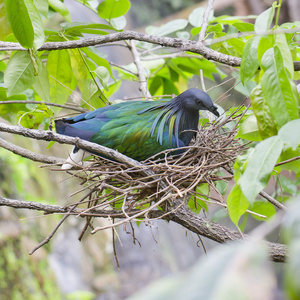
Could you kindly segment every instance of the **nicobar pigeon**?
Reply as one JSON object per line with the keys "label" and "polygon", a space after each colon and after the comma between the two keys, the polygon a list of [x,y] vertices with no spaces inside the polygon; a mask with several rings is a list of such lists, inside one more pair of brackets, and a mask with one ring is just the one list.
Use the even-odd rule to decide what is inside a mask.
{"label": "nicobar pigeon", "polygon": [[[172,99],[163,99],[155,101],[130,101],[119,103],[101,108],[69,118],[56,120],[56,131],[61,134],[69,136],[75,137],[92,142],[117,150],[121,153],[138,161],[142,161],[164,150],[178,148],[176,155],[185,151],[179,148],[188,146],[190,142],[196,135],[199,119],[199,110],[205,110],[209,111],[218,117],[219,115],[216,107],[207,93],[196,88],[192,88]],[[64,169],[71,169],[73,164],[78,164],[82,160],[84,151],[75,146],[67,161],[62,167]]]}

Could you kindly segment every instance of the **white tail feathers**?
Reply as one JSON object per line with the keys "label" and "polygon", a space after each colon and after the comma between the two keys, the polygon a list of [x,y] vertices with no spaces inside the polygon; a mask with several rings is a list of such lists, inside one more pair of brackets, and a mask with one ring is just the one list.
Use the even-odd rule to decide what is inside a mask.
{"label": "white tail feathers", "polygon": [[[75,147],[66,161],[62,166],[61,169],[66,170],[68,170],[72,168],[72,167],[77,165],[82,166],[83,164],[82,160],[83,160],[85,152],[85,151],[82,150],[77,148],[75,150]],[[76,151],[74,154],[74,150]]]}

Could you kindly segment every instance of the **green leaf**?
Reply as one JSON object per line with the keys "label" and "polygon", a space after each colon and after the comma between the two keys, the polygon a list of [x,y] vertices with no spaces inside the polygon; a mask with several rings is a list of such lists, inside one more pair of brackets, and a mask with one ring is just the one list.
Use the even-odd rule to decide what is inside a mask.
{"label": "green leaf", "polygon": [[259,63],[260,65],[262,57],[267,50],[273,47],[274,41],[274,37],[271,35],[269,35],[266,37],[261,36],[257,51],[257,55]]}
{"label": "green leaf", "polygon": [[113,73],[112,72],[111,67],[109,63],[106,59],[100,57],[95,53],[89,49],[87,48],[83,48],[82,50],[87,56],[89,58],[95,62],[98,66],[102,66],[106,68],[109,72],[111,77],[114,79]]}
{"label": "green leaf", "polygon": [[33,0],[33,2],[38,11],[46,18],[48,18],[48,9],[49,7],[48,0]]}
{"label": "green leaf", "polygon": [[69,11],[65,5],[64,3],[59,0],[48,0],[49,2],[49,6],[54,10],[60,14],[64,17],[66,21],[71,22],[71,17]]}
{"label": "green leaf", "polygon": [[252,91],[251,94],[251,98],[252,108],[257,120],[257,124],[260,134],[260,136],[264,139],[277,134],[276,124],[275,123],[269,107],[264,97],[261,86],[259,83]]}
{"label": "green leaf", "polygon": [[77,31],[82,32],[84,32],[85,29],[96,29],[111,30],[115,30],[114,27],[113,27],[109,25],[97,23],[85,23],[77,22],[74,22],[70,23],[64,23],[60,24],[60,25],[64,31],[64,33],[69,34]]}
{"label": "green leaf", "polygon": [[231,24],[236,28],[237,28],[238,31],[243,32],[249,32],[254,31],[254,25],[252,23],[242,22],[243,23],[238,22],[238,23]]}
{"label": "green leaf", "polygon": [[229,215],[233,223],[238,227],[238,223],[241,216],[245,213],[249,206],[249,202],[245,196],[244,195],[240,188],[237,184],[235,184],[227,198],[227,206],[229,214]]}
{"label": "green leaf", "polygon": [[28,112],[23,115],[20,120],[20,124],[24,127],[32,129],[38,129],[39,125],[43,122],[43,113],[41,112]]}
{"label": "green leaf", "polygon": [[263,56],[261,62],[261,66],[264,72],[261,78],[261,82],[264,98],[265,98],[276,123],[278,129],[291,120],[299,118],[298,109],[298,93],[295,84],[285,69],[282,56],[278,47],[279,46],[275,46],[267,50]]}
{"label": "green leaf", "polygon": [[36,92],[43,101],[50,102],[50,91],[48,75],[46,67],[43,64],[43,63],[39,57],[37,57],[37,62],[39,67],[38,71],[38,75],[34,84],[33,83],[33,87]]}
{"label": "green leaf", "polygon": [[[286,163],[277,167],[280,170],[289,170],[295,172],[299,177],[300,173],[300,160],[296,160],[288,163]],[[292,148],[287,148],[289,149],[284,149],[284,150],[281,155],[280,158],[279,162],[284,161],[295,158],[295,157],[300,156],[300,148],[296,149],[297,150],[292,150]]]}
{"label": "green leaf", "polygon": [[261,141],[262,139],[260,135],[257,123],[257,120],[254,114],[251,114],[244,120],[240,126],[238,133],[236,137],[239,138],[245,139],[251,141]]}
{"label": "green leaf", "polygon": [[70,59],[69,55],[67,50],[58,50],[56,51],[51,51],[48,57],[47,62],[47,69],[49,77],[50,89],[50,97],[53,102],[63,104],[67,101],[69,95],[72,91],[70,90],[71,86],[72,76],[73,71],[71,66]]}
{"label": "green leaf", "polygon": [[261,37],[257,36],[248,41],[245,46],[243,50],[241,61],[241,80],[243,84],[250,80],[258,69],[259,65],[259,63],[257,55],[257,51],[260,39],[260,38]]}
{"label": "green leaf", "polygon": [[83,58],[80,54],[81,49],[69,49],[68,52],[70,56],[70,58],[72,69],[73,74],[77,82],[78,86],[81,91],[83,91],[84,87],[85,81],[87,77],[86,67],[84,63]]}
{"label": "green leaf", "polygon": [[104,0],[99,4],[98,9],[98,14],[101,18],[106,19],[111,19],[120,17],[126,14],[130,8],[131,5],[129,0]]}
{"label": "green leaf", "polygon": [[281,56],[282,54],[283,62],[284,66],[289,73],[290,78],[292,78],[294,74],[294,67],[292,55],[287,42],[286,37],[284,34],[276,34],[275,37],[275,45],[277,45],[280,50]]}
{"label": "green leaf", "polygon": [[109,71],[104,67],[100,66],[96,68],[95,73],[99,79],[101,84],[106,91],[108,91],[108,85],[107,87],[108,81],[110,77]]}
{"label": "green leaf", "polygon": [[155,34],[159,36],[164,36],[177,31],[182,30],[187,26],[188,22],[187,20],[183,19],[178,19],[171,21],[163,25],[159,28],[158,29]]}
{"label": "green leaf", "polygon": [[7,95],[9,96],[20,93],[32,86],[36,79],[34,75],[33,65],[30,57],[28,52],[22,52],[22,51],[14,54],[9,61],[6,71],[4,75],[4,83],[7,88]]}
{"label": "green leaf", "polygon": [[[267,219],[271,218],[276,212],[274,205],[267,201],[259,200],[258,200],[253,203],[253,204],[249,209],[250,211],[263,215],[267,217]],[[256,219],[261,221],[265,219],[255,215],[251,214],[252,217]]]}
{"label": "green leaf", "polygon": [[15,36],[21,45],[26,48],[32,48],[34,40],[34,31],[32,23],[24,0],[7,0],[5,1],[7,15],[11,28]]}
{"label": "green leaf", "polygon": [[251,204],[253,203],[256,197],[261,190],[266,187],[274,167],[279,157],[283,147],[283,143],[278,136],[274,136],[267,139],[261,142],[256,146],[254,150],[250,155],[246,168],[240,180],[240,186],[243,193]]}
{"label": "green leaf", "polygon": [[296,150],[300,143],[300,119],[299,119],[288,122],[287,124],[286,124],[279,130],[278,135],[284,143],[292,147],[293,150]]}
{"label": "green leaf", "polygon": [[34,32],[34,38],[33,49],[36,50],[41,47],[41,46],[44,42],[45,38],[44,33],[42,21],[39,13],[32,1],[33,0],[24,0],[31,20]]}
{"label": "green leaf", "polygon": [[257,33],[261,32],[266,31],[269,29],[274,16],[275,11],[274,7],[270,7],[270,8],[261,13],[257,18],[255,22],[254,28]]}

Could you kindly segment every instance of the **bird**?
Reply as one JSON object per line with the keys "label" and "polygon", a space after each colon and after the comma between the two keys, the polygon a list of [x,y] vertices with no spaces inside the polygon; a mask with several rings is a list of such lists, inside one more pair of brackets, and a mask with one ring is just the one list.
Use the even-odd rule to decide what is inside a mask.
{"label": "bird", "polygon": [[[219,117],[218,108],[212,101],[209,95],[205,92],[196,88],[192,88],[185,91],[172,99],[162,99],[154,101],[127,101],[107,106],[69,118],[59,119],[55,121],[56,131],[61,134],[82,139],[99,144],[118,151],[127,156],[138,161],[143,161],[153,156],[162,151],[169,149],[177,149],[177,155],[186,150],[180,148],[188,146],[191,140],[196,136],[198,127],[200,110],[207,110]],[[75,165],[82,161],[84,151],[75,146],[73,150],[62,169],[70,169]]]}

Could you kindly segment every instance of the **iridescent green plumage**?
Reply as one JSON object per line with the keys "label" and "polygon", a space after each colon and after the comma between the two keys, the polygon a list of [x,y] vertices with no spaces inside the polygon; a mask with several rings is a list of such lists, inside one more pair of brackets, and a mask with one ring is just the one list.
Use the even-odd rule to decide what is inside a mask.
{"label": "iridescent green plumage", "polygon": [[56,121],[56,127],[58,132],[65,135],[74,136],[97,143],[116,150],[128,156],[137,160],[143,160],[156,154],[164,150],[172,148],[179,148],[188,145],[191,139],[195,136],[198,125],[199,117],[199,110],[209,110],[218,116],[217,108],[206,93],[197,89],[190,89],[173,99],[167,99],[155,101],[129,101],[116,104],[102,108],[71,118]]}

